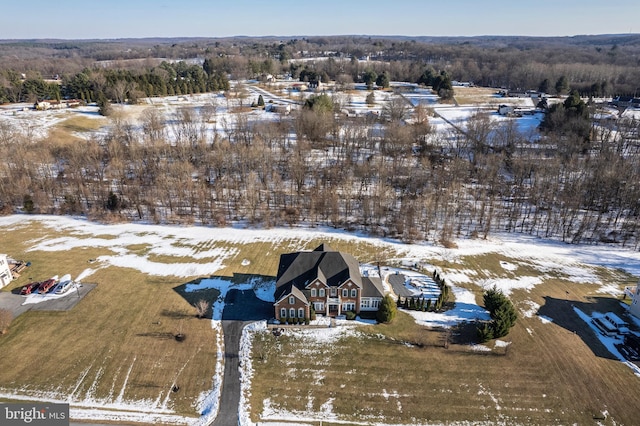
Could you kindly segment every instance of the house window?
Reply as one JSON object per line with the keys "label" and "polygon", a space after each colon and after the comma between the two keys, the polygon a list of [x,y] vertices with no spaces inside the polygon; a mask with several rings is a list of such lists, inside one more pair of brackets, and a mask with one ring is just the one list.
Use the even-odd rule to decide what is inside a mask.
{"label": "house window", "polygon": [[355,304],[353,303],[343,303],[342,308],[343,311],[355,311]]}
{"label": "house window", "polygon": [[357,289],[351,289],[351,296],[352,298],[356,298],[357,296]]}
{"label": "house window", "polygon": [[349,293],[348,289],[343,289],[342,292],[342,297],[346,297],[344,298],[348,297]]}
{"label": "house window", "polygon": [[295,304],[295,298],[294,296],[290,296],[289,299],[289,304],[293,304],[291,305]]}
{"label": "house window", "polygon": [[311,293],[311,297],[316,297],[317,291],[315,288],[312,288],[310,292]]}
{"label": "house window", "polygon": [[371,307],[374,308],[378,308],[379,300],[375,299],[371,301]]}
{"label": "house window", "polygon": [[287,312],[286,308],[281,308],[280,314],[280,318],[286,318],[287,314]]}
{"label": "house window", "polygon": [[298,311],[298,318],[304,318],[305,316],[305,312],[304,308],[299,308]]}
{"label": "house window", "polygon": [[369,308],[370,306],[370,300],[368,299],[362,299],[361,302],[361,308]]}
{"label": "house window", "polygon": [[325,297],[325,290],[324,288],[320,288],[319,291],[319,297]]}
{"label": "house window", "polygon": [[331,296],[332,297],[336,297],[337,295],[337,288],[331,288],[330,292]]}
{"label": "house window", "polygon": [[317,312],[323,312],[325,308],[324,307],[324,303],[322,302],[314,302],[314,310]]}
{"label": "house window", "polygon": [[290,308],[289,313],[289,317],[291,318],[295,318],[296,316],[296,312],[294,308]]}

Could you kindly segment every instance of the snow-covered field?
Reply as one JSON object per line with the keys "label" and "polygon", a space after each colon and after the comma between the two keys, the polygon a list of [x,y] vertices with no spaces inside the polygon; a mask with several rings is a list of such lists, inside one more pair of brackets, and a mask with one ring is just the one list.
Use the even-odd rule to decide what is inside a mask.
{"label": "snow-covered field", "polygon": [[[8,230],[32,220],[56,231],[65,232],[65,236],[29,241],[30,250],[61,251],[76,247],[103,247],[113,251],[113,255],[100,256],[77,280],[85,279],[98,269],[113,266],[134,268],[146,274],[188,277],[212,276],[237,254],[237,249],[216,249],[216,243],[231,243],[236,246],[256,242],[283,244],[290,250],[301,250],[310,239],[329,239],[370,244],[397,253],[394,264],[415,264],[428,265],[435,260],[451,266],[440,271],[452,288],[456,307],[444,313],[409,312],[419,324],[448,327],[460,322],[487,318],[487,312],[478,305],[472,288],[496,286],[507,294],[515,289],[528,290],[541,283],[547,274],[560,275],[573,282],[599,285],[601,293],[619,295],[620,289],[600,280],[595,268],[604,267],[623,270],[640,277],[640,253],[615,247],[571,245],[519,235],[506,235],[483,240],[458,240],[456,248],[448,249],[430,244],[407,244],[330,229],[260,229],[181,227],[135,224],[103,225],[68,217],[32,216],[13,215],[0,218],[0,229]],[[168,409],[150,409],[135,401],[119,401],[115,403],[104,403],[94,400],[73,401],[71,413],[74,418],[93,421],[108,420],[203,424],[216,417],[221,389],[224,353],[221,336],[216,343],[218,352],[214,389],[201,397],[198,406],[203,417],[196,421],[177,416]],[[234,284],[227,280],[204,279],[187,290],[209,287],[220,289],[221,295],[213,304],[214,312],[212,326],[219,330],[225,295],[231,288],[254,289],[260,299],[273,301],[274,282]],[[490,272],[460,269],[459,262],[463,256],[497,253],[510,260],[499,263],[506,275],[478,280],[478,275],[491,276]],[[264,322],[245,329],[242,342],[243,390],[250,393],[252,375],[250,355],[251,333],[264,328]],[[353,333],[353,322],[343,322],[339,327],[299,331],[306,338],[329,343],[345,333]],[[205,264],[186,261],[169,265],[149,259],[158,254],[178,257],[207,258],[215,259]],[[535,316],[539,306],[532,301],[519,306],[524,317]],[[514,273],[520,265],[540,272],[530,276],[518,276]],[[139,244],[142,239],[151,249],[143,254],[130,250],[133,244]],[[241,414],[243,424],[250,425],[248,404],[242,403]],[[402,273],[427,283],[427,278],[401,268]],[[288,413],[272,413],[272,419],[285,419]],[[20,395],[1,393],[0,397],[20,399]],[[321,414],[331,419],[330,403]],[[395,269],[389,267],[382,275],[395,273]],[[364,265],[372,275],[375,268],[371,265]],[[309,413],[308,419],[317,417],[320,413]],[[304,423],[305,418],[299,417],[292,420]],[[539,317],[543,323],[549,323],[547,318]],[[57,398],[43,396],[43,401]]]}
{"label": "snow-covered field", "polygon": [[[287,81],[263,88],[249,82],[233,82],[232,86],[244,87],[245,98],[226,97],[223,93],[209,93],[151,98],[143,99],[139,105],[113,105],[113,110],[136,130],[142,132],[141,114],[146,109],[152,108],[165,117],[167,137],[171,140],[176,138],[177,111],[182,108],[194,108],[198,113],[205,107],[209,108],[204,125],[205,132],[210,139],[215,134],[225,137],[229,129],[234,127],[238,117],[237,108],[241,106],[246,107],[257,101],[260,94],[267,103],[291,106],[293,112],[308,97],[314,92],[293,92],[289,90],[295,82]],[[392,87],[411,86],[411,90],[401,96],[412,106],[422,105],[432,109],[436,114],[428,119],[431,125],[440,136],[446,136],[457,128],[464,129],[466,120],[478,112],[488,113],[493,122],[515,121],[519,130],[527,137],[534,133],[542,118],[542,114],[527,115],[520,117],[503,117],[496,113],[496,102],[532,109],[534,106],[530,99],[508,98],[487,98],[484,103],[482,97],[476,105],[465,105],[441,104],[437,96],[431,90],[400,82],[392,82]],[[0,106],[0,121],[12,124],[22,132],[37,138],[44,138],[50,130],[67,119],[77,116],[99,119],[105,119],[98,114],[98,107],[93,104],[70,109],[35,111],[32,104],[9,104]],[[364,84],[355,84],[352,90],[347,93],[338,92],[334,95],[343,103],[343,112],[347,111],[350,115],[363,116],[369,114],[381,115],[385,104],[395,95],[393,91],[367,91]],[[252,109],[244,113],[250,122],[280,120],[279,114],[259,109]],[[93,132],[76,133],[75,136],[87,138],[105,132],[104,128]],[[366,101],[366,96],[374,92],[375,102],[369,106]],[[465,88],[456,88],[464,93]]]}

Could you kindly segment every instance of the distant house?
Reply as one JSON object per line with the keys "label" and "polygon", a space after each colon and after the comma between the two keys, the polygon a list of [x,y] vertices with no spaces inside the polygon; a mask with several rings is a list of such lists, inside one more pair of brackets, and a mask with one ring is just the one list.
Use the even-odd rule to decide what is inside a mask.
{"label": "distant house", "polygon": [[34,104],[34,109],[41,111],[52,109],[61,109],[78,107],[82,104],[81,100],[74,99],[70,100],[64,100],[60,101],[56,100],[48,100],[36,101]]}
{"label": "distant house", "polygon": [[266,108],[266,111],[284,115],[286,115],[290,114],[291,110],[291,105],[285,104],[268,104]]}
{"label": "distant house", "polygon": [[626,108],[630,107],[635,108],[640,108],[640,98],[629,97],[621,96],[616,96],[611,102],[612,105],[621,108]]}
{"label": "distant house", "polygon": [[499,115],[508,116],[513,114],[514,112],[514,107],[509,105],[506,105],[502,104],[501,106],[500,104],[497,111]]}
{"label": "distant house", "polygon": [[8,261],[6,254],[0,254],[0,289],[6,286],[12,281],[13,277]]}
{"label": "distant house", "polygon": [[311,306],[317,314],[335,317],[351,310],[357,314],[363,311],[376,311],[385,293],[380,277],[362,276],[358,261],[350,254],[335,251],[326,244],[322,244],[312,251],[301,251],[281,255],[276,281],[274,310],[276,319],[291,318],[310,318]]}

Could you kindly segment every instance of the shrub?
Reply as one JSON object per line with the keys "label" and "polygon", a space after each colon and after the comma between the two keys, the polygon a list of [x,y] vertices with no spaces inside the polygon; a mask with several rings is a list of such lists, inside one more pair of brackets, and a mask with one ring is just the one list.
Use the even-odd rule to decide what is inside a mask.
{"label": "shrub", "polygon": [[397,308],[391,296],[387,294],[383,299],[381,303],[377,312],[376,318],[378,322],[383,323],[387,323],[392,322],[395,317],[397,312]]}
{"label": "shrub", "polygon": [[354,311],[347,311],[345,314],[347,320],[355,320],[357,315],[356,314]]}
{"label": "shrub", "polygon": [[478,331],[478,335],[482,342],[494,338],[498,338],[506,336],[517,320],[517,313],[512,303],[502,292],[495,287],[484,292],[483,299],[485,308],[489,311],[492,321],[483,325]]}
{"label": "shrub", "polygon": [[194,304],[194,306],[196,309],[196,316],[199,318],[205,318],[210,307],[210,303],[204,299],[200,299],[199,301]]}
{"label": "shrub", "polygon": [[493,331],[493,329],[490,323],[484,323],[483,325],[478,327],[477,329],[477,333],[479,342],[483,343],[488,341],[494,338]]}

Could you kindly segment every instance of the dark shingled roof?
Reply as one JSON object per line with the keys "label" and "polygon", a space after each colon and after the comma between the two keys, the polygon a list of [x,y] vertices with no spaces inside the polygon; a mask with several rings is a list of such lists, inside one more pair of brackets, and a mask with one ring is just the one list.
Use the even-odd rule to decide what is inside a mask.
{"label": "dark shingled roof", "polygon": [[360,274],[359,263],[352,255],[331,250],[328,245],[322,244],[312,251],[289,253],[281,255],[276,282],[276,301],[292,286],[302,290],[314,279],[319,278],[329,286],[338,286],[350,278],[358,287],[363,288],[363,279]]}
{"label": "dark shingled roof", "polygon": [[362,280],[363,285],[362,292],[362,297],[383,297],[385,293],[381,278],[379,277],[363,277]]}

